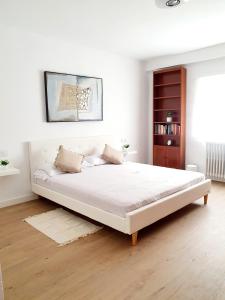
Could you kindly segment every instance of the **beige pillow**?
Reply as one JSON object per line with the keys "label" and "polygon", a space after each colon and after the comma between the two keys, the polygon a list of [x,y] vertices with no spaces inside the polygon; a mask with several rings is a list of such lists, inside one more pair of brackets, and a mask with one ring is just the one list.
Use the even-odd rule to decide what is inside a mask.
{"label": "beige pillow", "polygon": [[124,159],[122,151],[119,151],[113,148],[106,144],[102,155],[102,158],[108,162],[112,163],[113,164],[122,164]]}
{"label": "beige pillow", "polygon": [[59,169],[64,172],[72,173],[76,173],[81,172],[81,166],[83,159],[83,155],[73,152],[69,150],[64,149],[62,145],[60,145],[59,148],[57,156],[54,163],[55,167]]}

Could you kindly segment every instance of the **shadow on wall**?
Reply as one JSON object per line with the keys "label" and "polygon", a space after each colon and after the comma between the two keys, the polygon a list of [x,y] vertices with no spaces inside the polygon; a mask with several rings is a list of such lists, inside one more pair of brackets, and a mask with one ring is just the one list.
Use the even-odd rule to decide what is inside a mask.
{"label": "shadow on wall", "polygon": [[41,86],[40,88],[41,92],[41,100],[42,116],[42,122],[46,122],[47,119],[46,110],[45,93],[44,75],[44,71],[46,70],[41,70],[39,73],[39,78],[40,78],[39,82]]}

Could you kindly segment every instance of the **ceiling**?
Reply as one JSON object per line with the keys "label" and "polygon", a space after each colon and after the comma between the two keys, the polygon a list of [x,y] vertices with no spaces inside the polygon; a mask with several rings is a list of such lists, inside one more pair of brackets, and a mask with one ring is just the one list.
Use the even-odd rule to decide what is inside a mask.
{"label": "ceiling", "polygon": [[225,0],[192,0],[177,8],[160,9],[155,6],[155,0],[0,0],[0,23],[9,26],[14,26],[45,35],[57,37],[77,42],[86,46],[114,52],[139,59],[144,59],[152,57],[181,53],[225,42]]}

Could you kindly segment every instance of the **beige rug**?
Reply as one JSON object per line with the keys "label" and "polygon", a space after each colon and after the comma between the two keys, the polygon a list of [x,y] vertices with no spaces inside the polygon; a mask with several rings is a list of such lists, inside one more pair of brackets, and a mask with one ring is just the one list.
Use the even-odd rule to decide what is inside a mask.
{"label": "beige rug", "polygon": [[102,228],[91,223],[65,210],[60,208],[27,218],[24,221],[28,223],[36,229],[43,233],[56,242],[61,246],[72,242],[80,238],[96,232]]}
{"label": "beige rug", "polygon": [[1,269],[1,265],[0,267],[0,300],[3,300],[4,299],[3,288],[2,276]]}

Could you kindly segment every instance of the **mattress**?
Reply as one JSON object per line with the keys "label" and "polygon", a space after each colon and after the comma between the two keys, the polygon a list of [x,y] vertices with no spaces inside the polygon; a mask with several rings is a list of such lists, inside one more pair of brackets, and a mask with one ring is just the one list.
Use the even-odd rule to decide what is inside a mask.
{"label": "mattress", "polygon": [[125,218],[127,213],[177,192],[204,181],[205,177],[202,173],[173,169],[154,166],[150,165],[128,162],[121,165],[104,164],[104,165],[86,168],[80,173],[72,174],[61,174],[50,177],[48,176],[37,176],[33,179],[35,183],[54,191],[65,195],[98,208]]}

